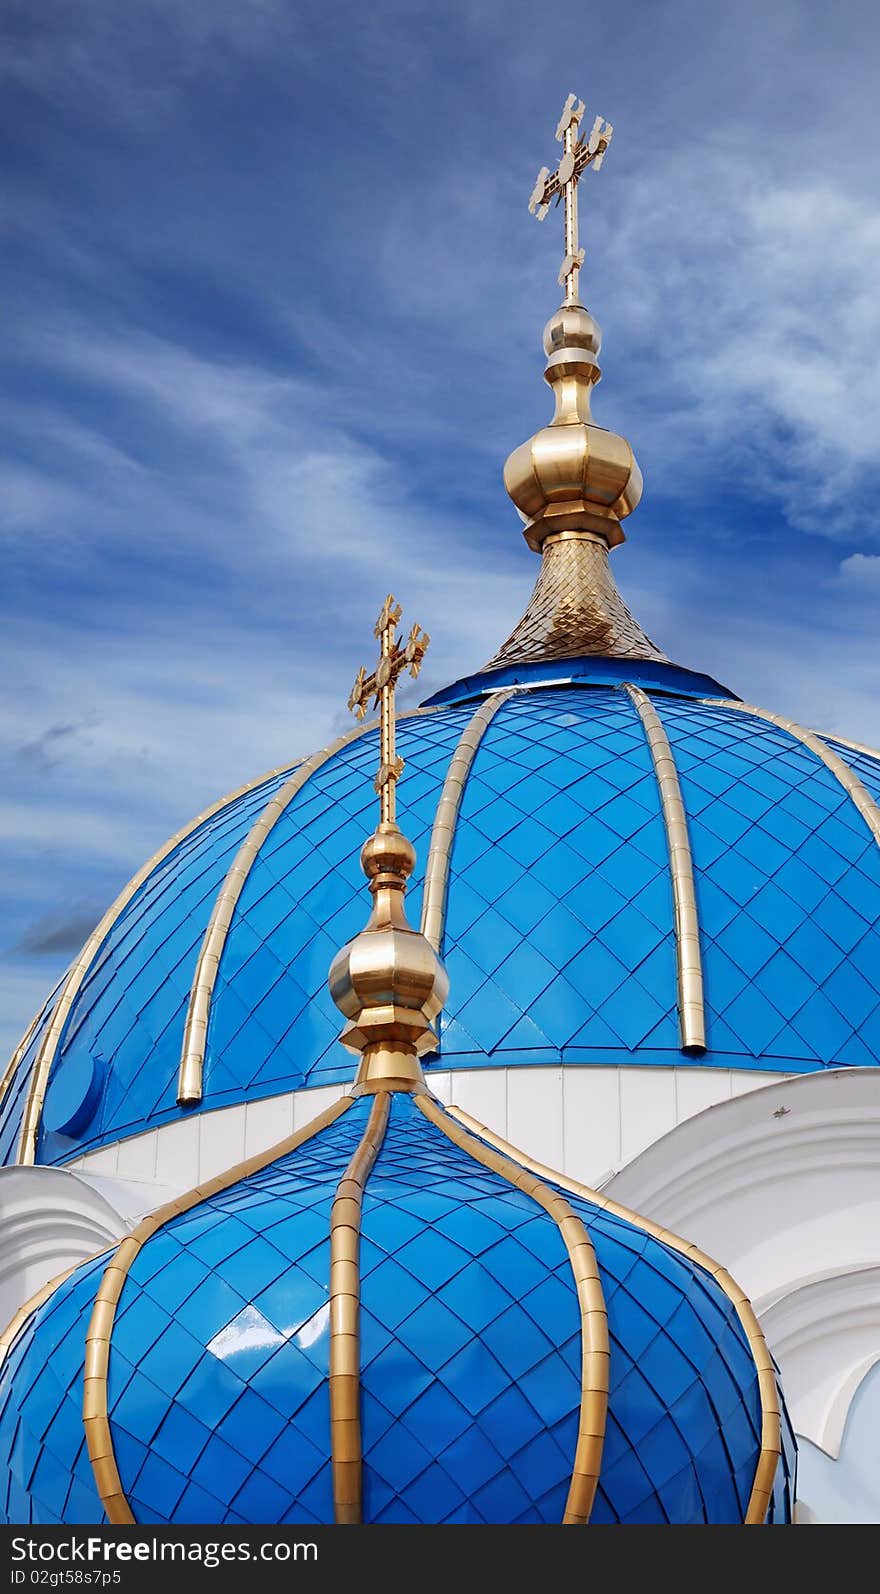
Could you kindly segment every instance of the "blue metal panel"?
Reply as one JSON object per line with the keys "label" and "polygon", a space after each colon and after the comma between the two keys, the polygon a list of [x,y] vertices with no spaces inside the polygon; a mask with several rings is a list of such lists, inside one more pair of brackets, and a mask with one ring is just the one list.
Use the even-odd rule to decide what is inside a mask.
{"label": "blue metal panel", "polygon": [[[582,1349],[577,1291],[558,1225],[535,1201],[451,1143],[404,1094],[395,1096],[386,1137],[365,1191],[360,1252],[364,1519],[369,1522],[559,1522],[565,1509],[577,1439]],[[364,1099],[300,1149],[172,1220],[147,1241],[131,1265],[117,1309],[109,1362],[108,1407],[117,1466],[135,1520],[158,1523],[332,1522],[329,1434],[329,1224],[336,1185],[363,1133],[371,1101]],[[753,1359],[731,1305],[708,1274],[628,1223],[570,1195],[593,1239],[608,1309],[612,1353],[609,1413],[595,1522],[734,1522],[743,1519],[759,1452],[760,1410]],[[24,1327],[0,1375],[0,1457],[10,1468],[0,1509],[10,1521],[100,1520],[81,1425],[83,1338],[105,1258],[80,1269]],[[787,1449],[770,1518],[784,1521],[792,1462]]]}
{"label": "blue metal panel", "polygon": [[557,688],[512,699],[495,716],[477,752],[465,790],[453,848],[444,951],[453,985],[441,1025],[441,1061],[455,1067],[458,1057],[476,1053],[495,1063],[558,1061],[571,1048],[611,1050],[620,1062],[631,1061],[641,1046],[677,1047],[675,964],[667,848],[653,766],[640,721],[628,697],[619,691]]}
{"label": "blue metal panel", "polygon": [[[314,775],[275,826],[248,877],[227,938],[211,1006],[205,1076],[206,1099],[212,1105],[351,1078],[352,1059],[338,1043],[340,1020],[327,988],[327,971],[338,948],[363,928],[370,906],[359,862],[361,848],[376,822],[376,801],[372,780],[377,766],[377,732],[370,732],[344,749]],[[417,925],[432,824],[448,764],[471,711],[458,709],[401,721],[397,741],[407,769],[398,794],[399,822],[417,850],[417,866],[406,897],[410,922]]]}
{"label": "blue metal panel", "polygon": [[650,691],[662,691],[689,697],[724,697],[736,699],[736,695],[706,675],[660,661],[587,656],[578,658],[515,664],[480,672],[461,679],[437,692],[425,702],[432,706],[475,700],[511,685],[525,685],[532,687],[563,682],[578,682],[585,686],[604,686],[630,682]]}
{"label": "blue metal panel", "polygon": [[[617,686],[592,684],[595,660],[588,671],[576,684],[533,690],[510,699],[490,726],[472,765],[453,848],[445,948],[452,993],[442,1020],[440,1055],[428,1066],[461,1067],[546,1063],[679,1065],[672,904],[665,836],[654,776],[640,721]],[[699,1065],[803,1071],[830,1065],[878,1064],[880,1047],[880,852],[839,781],[790,735],[752,716],[692,700],[680,683],[655,699],[673,745],[692,837],[704,966],[709,1048]],[[312,777],[268,838],[242,894],[220,966],[210,1019],[203,1109],[351,1076],[351,1060],[337,1043],[338,1021],[324,983],[333,953],[364,921],[367,904],[357,855],[373,820],[373,734],[347,747]],[[99,1057],[109,1072],[98,1113],[77,1139],[43,1133],[38,1158],[55,1162],[177,1116],[176,1079],[190,981],[210,910],[235,850],[280,777],[202,826],[145,884],[111,932],[77,998],[61,1047],[62,1058]],[[473,707],[466,704],[402,723],[399,737],[408,768],[400,793],[402,823],[418,847],[419,867],[409,898],[411,920],[418,917],[430,828],[451,755]],[[8,1161],[14,1152],[34,1042],[8,1094],[0,1127],[0,1152]],[[872,792],[880,795],[880,761],[840,748]]]}
{"label": "blue metal panel", "polygon": [[186,838],[141,886],[110,931],[76,997],[63,1033],[59,1057],[74,1057],[81,1051],[99,1056],[110,1065],[102,1102],[90,1126],[77,1141],[41,1133],[37,1160],[53,1162],[145,1128],[156,1117],[176,1116],[175,1096],[184,1018],[198,951],[216,894],[241,842],[259,812],[286,777],[281,774],[234,801]]}
{"label": "blue metal panel", "polygon": [[336,1185],[363,1132],[370,1103],[357,1102],[334,1124],[296,1151],[167,1224],[139,1253],[124,1285],[115,1323],[109,1367],[109,1411],[120,1476],[135,1518],[153,1522],[332,1522],[329,1452],[328,1342],[329,1220]]}
{"label": "blue metal panel", "polygon": [[33,1067],[46,1029],[51,1019],[60,983],[45,1002],[38,1024],[21,1059],[0,1106],[0,1167],[16,1162],[18,1144]]}
{"label": "blue metal panel", "polygon": [[99,1524],[106,1520],[95,1488],[82,1425],[82,1366],[85,1335],[97,1286],[108,1258],[83,1264],[65,1285],[31,1316],[15,1341],[0,1371],[0,1522],[18,1524]]}
{"label": "blue metal panel", "polygon": [[365,1520],[376,1522],[560,1522],[570,1479],[580,1398],[580,1318],[571,1275],[560,1286],[555,1269],[568,1269],[567,1253],[556,1224],[529,1198],[461,1152],[427,1121],[408,1097],[394,1098],[387,1135],[366,1188],[362,1218],[362,1317],[367,1333],[362,1363]]}
{"label": "blue metal panel", "polygon": [[716,1051],[780,1068],[875,1063],[880,1052],[880,849],[840,782],[813,754],[783,730],[741,712],[669,701],[662,704],[662,715],[677,763],[693,849],[703,954],[709,1063]]}

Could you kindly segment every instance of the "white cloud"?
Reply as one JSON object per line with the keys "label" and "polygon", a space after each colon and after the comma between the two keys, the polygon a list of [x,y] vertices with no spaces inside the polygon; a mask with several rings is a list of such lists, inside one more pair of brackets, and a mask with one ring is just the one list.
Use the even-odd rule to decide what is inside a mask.
{"label": "white cloud", "polygon": [[841,562],[839,569],[839,579],[844,586],[858,595],[872,597],[880,595],[880,555],[869,555],[858,553],[849,556]]}

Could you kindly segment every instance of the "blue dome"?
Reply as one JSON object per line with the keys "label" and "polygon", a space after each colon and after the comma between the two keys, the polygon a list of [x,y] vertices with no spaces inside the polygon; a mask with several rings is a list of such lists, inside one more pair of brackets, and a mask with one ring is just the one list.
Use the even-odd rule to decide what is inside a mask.
{"label": "blue dome", "polygon": [[[742,1523],[755,1497],[760,1520],[789,1521],[793,1452],[783,1412],[782,1453],[767,1424],[768,1397],[757,1371],[758,1352],[724,1280],[693,1253],[579,1187],[537,1181],[467,1131],[437,1104],[399,1092],[390,1097],[350,1098],[297,1137],[148,1219],[114,1254],[83,1264],[27,1319],[0,1373],[0,1456],[9,1469],[0,1514],[5,1522],[68,1523],[114,1520],[243,1524],[334,1521],[332,1336],[343,1332],[330,1304],[331,1238],[341,1181],[378,1113],[378,1155],[363,1179],[359,1255],[359,1484],[364,1522],[708,1523]],[[82,1434],[86,1337],[106,1345],[106,1426],[93,1431],[94,1474]],[[117,1279],[115,1316],[91,1315],[108,1260]],[[586,1301],[580,1292],[587,1274],[599,1282]],[[87,1369],[92,1390],[101,1377],[93,1361]]]}
{"label": "blue dome", "polygon": [[[470,764],[453,837],[441,950],[452,985],[431,1067],[600,1064],[681,1065],[674,901],[660,784],[642,719],[620,678],[641,679],[628,661],[590,659],[577,668],[559,665],[470,679],[399,724],[407,774],[400,790],[400,818],[419,855],[407,903],[417,923],[432,827],[456,749],[489,691],[519,682],[487,725]],[[358,855],[371,821],[377,731],[369,729],[342,741],[328,757],[277,774],[223,804],[181,838],[145,875],[44,1010],[12,1072],[0,1119],[0,1154],[14,1161],[25,1103],[42,1065],[47,1098],[60,1097],[39,1127],[37,1161],[56,1163],[180,1116],[178,1074],[199,954],[214,906],[244,843],[252,852],[222,942],[207,1015],[201,1111],[352,1077],[325,979],[333,954],[360,926],[364,909]],[[880,759],[828,739],[810,741],[732,700],[705,699],[713,683],[657,663],[641,672],[676,767],[692,855],[705,1019],[705,1050],[688,1055],[699,1066],[796,1072],[880,1063]],[[78,1104],[73,1078],[91,1081],[89,1103]]]}

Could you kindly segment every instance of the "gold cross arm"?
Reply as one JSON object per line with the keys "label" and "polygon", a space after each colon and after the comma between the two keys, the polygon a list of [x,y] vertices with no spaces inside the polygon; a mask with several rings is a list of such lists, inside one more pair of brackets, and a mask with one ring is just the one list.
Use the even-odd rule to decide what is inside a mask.
{"label": "gold cross arm", "polygon": [[374,784],[381,801],[381,818],[394,823],[396,808],[396,783],[403,771],[404,761],[396,755],[395,742],[396,719],[395,690],[399,677],[406,671],[416,679],[431,638],[417,624],[413,625],[406,640],[395,635],[403,611],[393,596],[389,595],[378,618],[374,632],[381,645],[380,657],[374,670],[370,674],[362,665],[355,680],[348,702],[349,709],[361,720],[365,718],[369,705],[380,708],[380,767]]}
{"label": "gold cross arm", "polygon": [[552,174],[546,166],[541,168],[529,201],[529,211],[543,222],[553,201],[565,204],[565,254],[558,280],[565,288],[566,303],[578,303],[578,275],[584,259],[584,251],[578,247],[577,185],[587,166],[599,171],[612,137],[613,127],[600,116],[596,117],[589,135],[579,133],[578,129],[585,107],[574,95],[569,95],[556,131],[556,139],[564,143],[564,153]]}

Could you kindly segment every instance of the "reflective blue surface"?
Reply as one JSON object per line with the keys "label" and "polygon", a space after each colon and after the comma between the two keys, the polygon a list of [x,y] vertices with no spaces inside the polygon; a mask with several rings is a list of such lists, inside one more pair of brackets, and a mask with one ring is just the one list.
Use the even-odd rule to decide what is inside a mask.
{"label": "reflective blue surface", "polygon": [[[640,719],[620,687],[577,683],[516,694],[495,716],[472,762],[452,851],[444,956],[452,984],[433,1067],[539,1064],[688,1066],[678,1048],[672,897],[660,801]],[[708,1049],[700,1065],[801,1072],[823,1067],[880,1063],[880,850],[839,781],[796,739],[751,715],[657,692],[653,699],[675,752],[694,856],[705,986]],[[270,834],[241,893],[222,958],[210,1012],[202,1110],[351,1077],[351,1060],[336,1041],[339,1023],[324,982],[333,953],[364,922],[366,904],[358,852],[373,819],[376,740],[373,732],[350,744],[313,775]],[[110,934],[83,985],[63,1035],[60,1057],[97,1056],[107,1065],[107,1081],[93,1118],[75,1137],[42,1132],[38,1160],[53,1163],[181,1115],[174,1098],[189,987],[210,910],[237,849],[280,777],[203,825],[144,885]],[[402,721],[399,741],[408,766],[400,790],[400,820],[419,852],[408,908],[418,918],[431,827],[450,759],[475,706],[470,703]],[[0,1151],[12,1161],[34,1042],[0,1111]],[[871,792],[880,798],[880,761],[840,748]]]}
{"label": "reflective blue surface", "polygon": [[[558,1522],[564,1510],[576,1444],[581,1387],[581,1338],[576,1286],[557,1224],[535,1201],[453,1145],[406,1096],[398,1095],[363,1201],[361,1349],[365,1520],[371,1522]],[[135,1519],[147,1522],[332,1522],[328,1377],[329,1215],[336,1185],[362,1135],[371,1102],[362,1099],[303,1147],[168,1223],[139,1251],[123,1288],[112,1337],[107,1403],[117,1463]],[[741,1522],[759,1455],[760,1414],[754,1365],[733,1309],[710,1276],[633,1226],[569,1196],[590,1231],[599,1264],[612,1338],[609,1413],[594,1522]],[[22,1332],[0,1376],[0,1460],[12,1466],[6,1519],[55,1521],[96,1508],[82,1470],[81,1369],[85,1328],[102,1264],[81,1268]]]}
{"label": "reflective blue surface", "polygon": [[493,670],[486,669],[443,688],[425,701],[427,705],[438,706],[474,700],[509,686],[522,684],[532,687],[570,682],[585,685],[618,685],[626,681],[647,690],[674,693],[687,697],[737,697],[734,693],[707,675],[657,660],[621,659],[592,655],[583,657],[507,665]]}
{"label": "reflective blue surface", "polygon": [[95,1295],[108,1257],[84,1264],[27,1322],[6,1357],[0,1375],[0,1521],[19,1524],[98,1524],[106,1520],[95,1487],[82,1424],[82,1369],[85,1337]]}
{"label": "reflective blue surface", "polygon": [[56,999],[61,988],[60,983],[46,1001],[33,1034],[20,1060],[14,1076],[10,1082],[5,1096],[0,1105],[0,1166],[16,1162],[20,1134],[33,1067],[45,1032],[51,1019]]}

